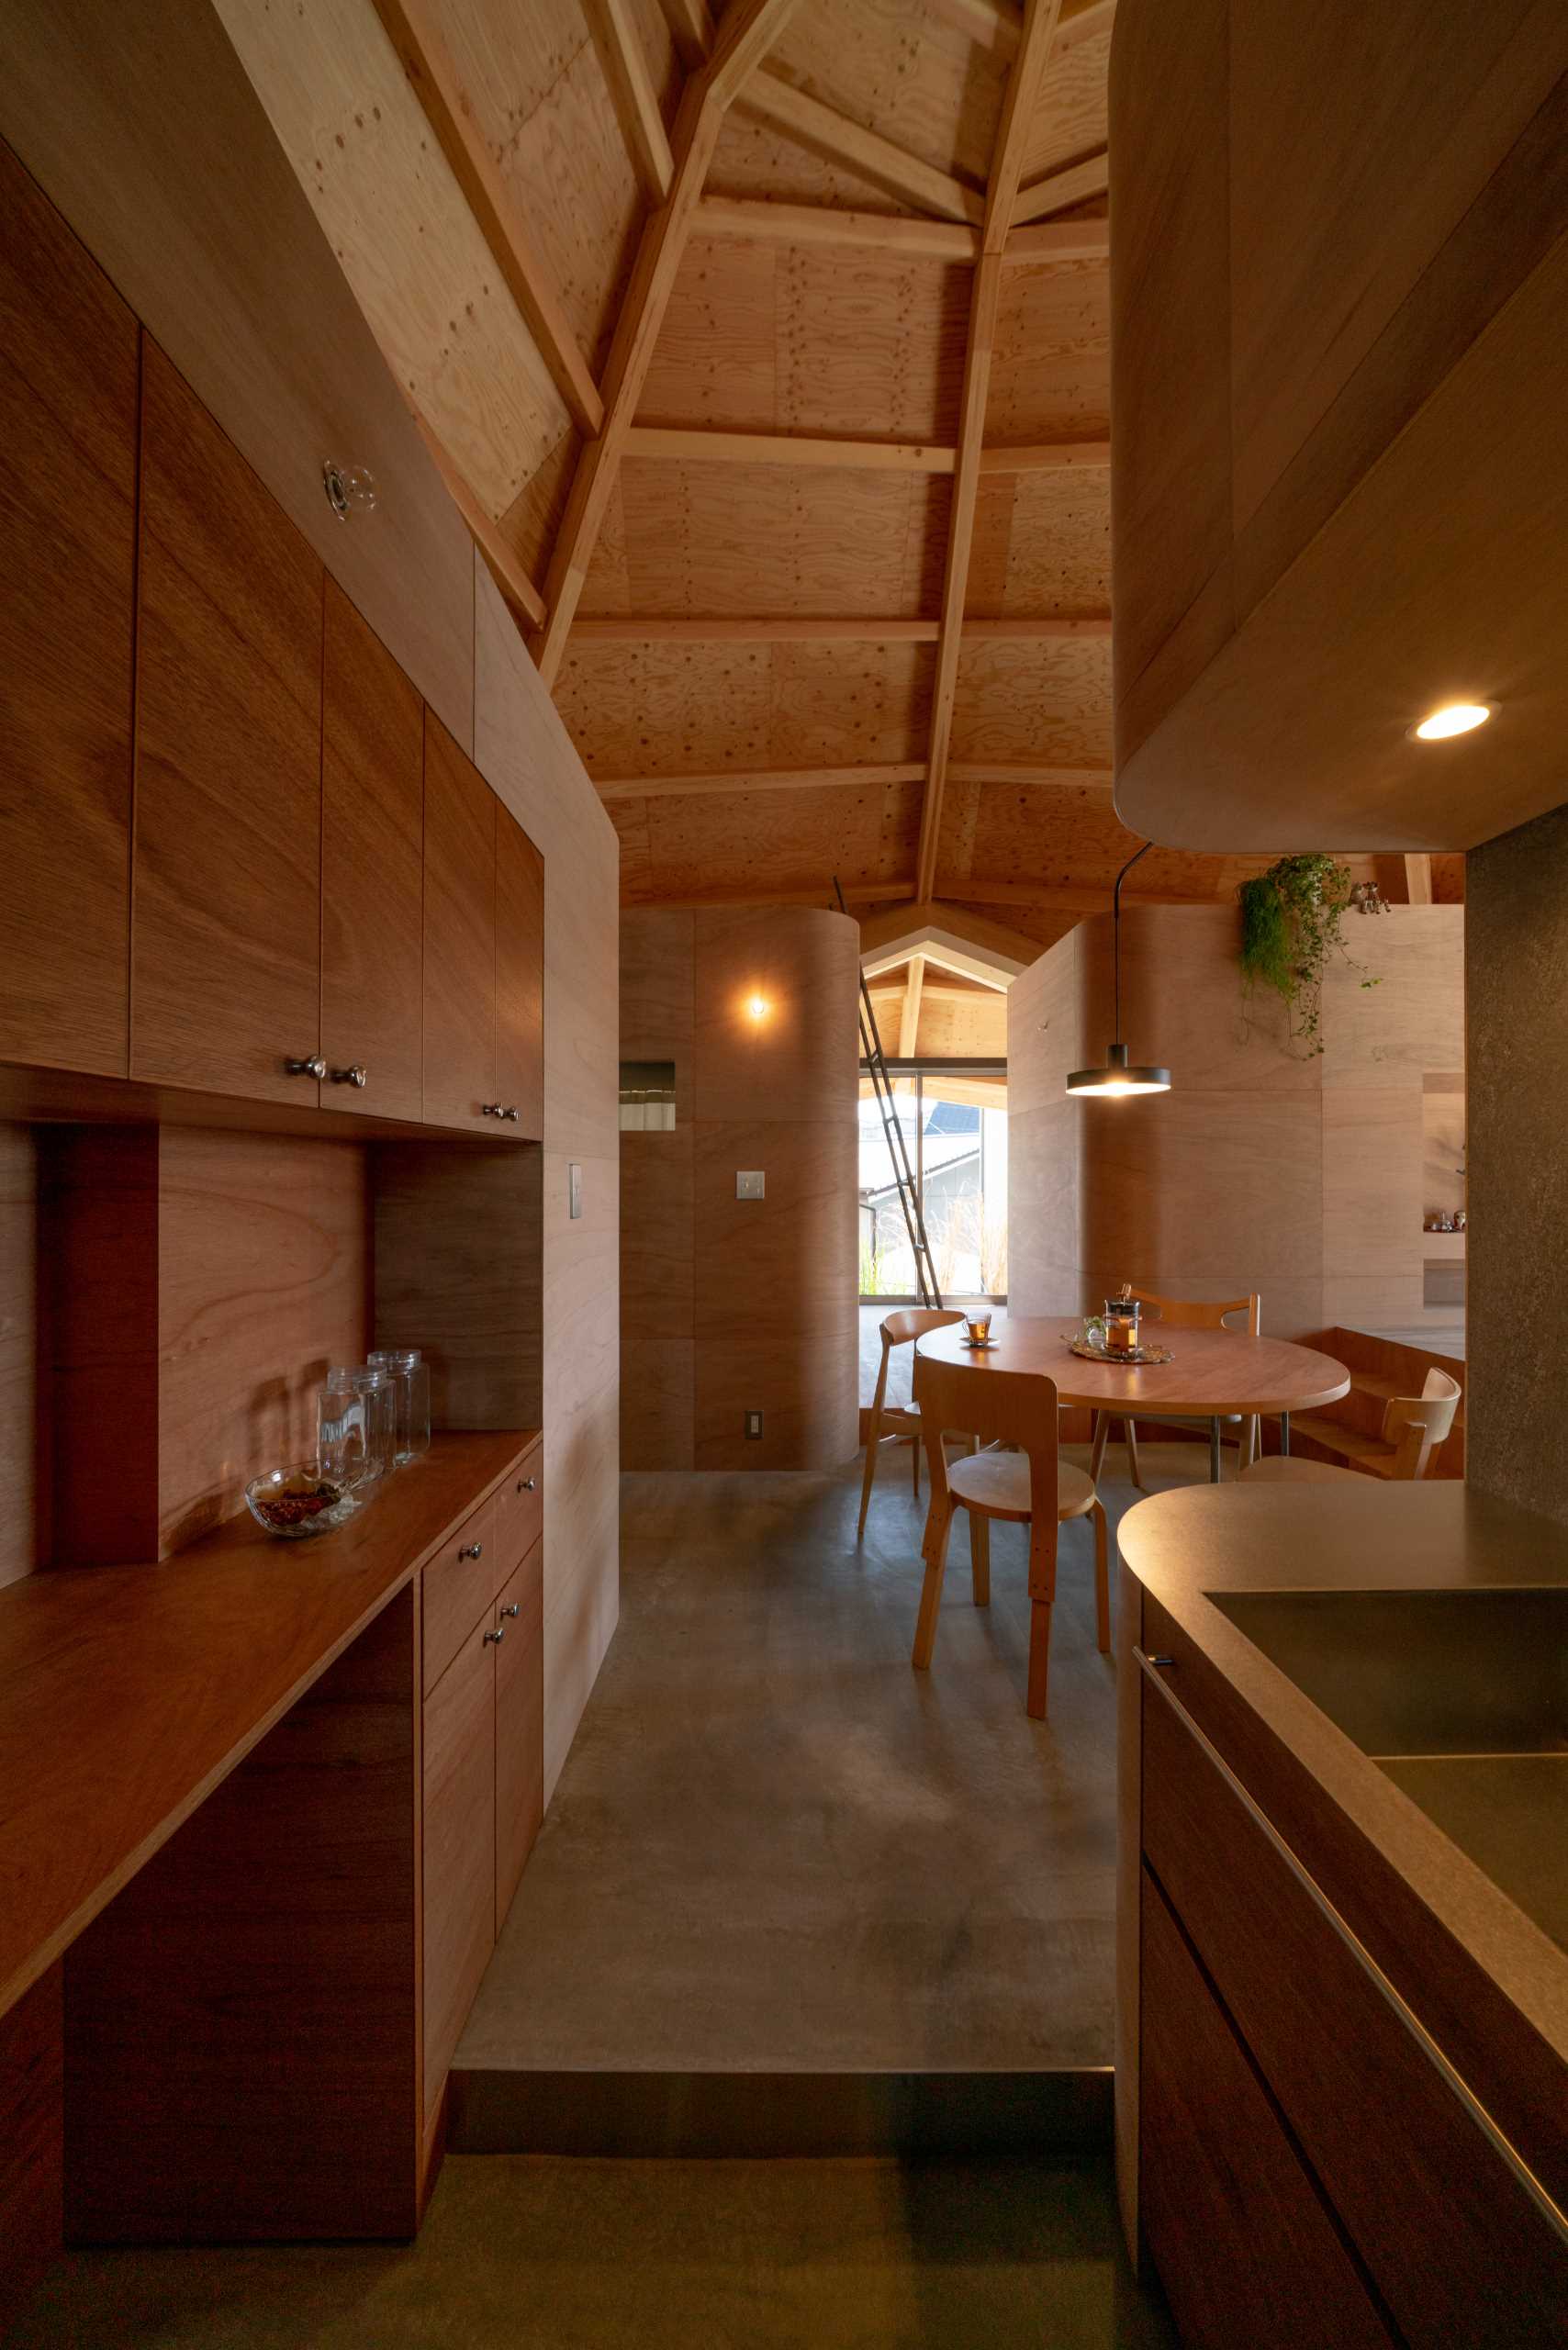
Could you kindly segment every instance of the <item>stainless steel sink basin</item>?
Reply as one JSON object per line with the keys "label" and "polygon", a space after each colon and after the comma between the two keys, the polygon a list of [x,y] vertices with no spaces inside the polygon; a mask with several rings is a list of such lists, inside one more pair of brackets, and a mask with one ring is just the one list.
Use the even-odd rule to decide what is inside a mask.
{"label": "stainless steel sink basin", "polygon": [[1568,1754],[1568,1588],[1397,1592],[1266,1592],[1210,1595],[1214,1606],[1363,1751],[1374,1756],[1462,1754]]}
{"label": "stainless steel sink basin", "polygon": [[1553,1941],[1568,1950],[1568,1589],[1495,1591],[1210,1594],[1212,1603],[1334,1723]]}

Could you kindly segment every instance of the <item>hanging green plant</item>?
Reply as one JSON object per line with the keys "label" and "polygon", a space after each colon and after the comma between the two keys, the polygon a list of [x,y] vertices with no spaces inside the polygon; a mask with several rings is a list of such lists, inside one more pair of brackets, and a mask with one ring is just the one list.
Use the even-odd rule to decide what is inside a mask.
{"label": "hanging green plant", "polygon": [[[1242,923],[1240,956],[1244,996],[1249,1001],[1260,987],[1278,994],[1286,1005],[1289,1040],[1298,1058],[1321,1055],[1321,987],[1328,959],[1336,951],[1352,962],[1340,933],[1341,917],[1353,903],[1365,911],[1347,868],[1327,853],[1282,856],[1264,873],[1238,886]],[[1362,987],[1379,983],[1362,972]]]}

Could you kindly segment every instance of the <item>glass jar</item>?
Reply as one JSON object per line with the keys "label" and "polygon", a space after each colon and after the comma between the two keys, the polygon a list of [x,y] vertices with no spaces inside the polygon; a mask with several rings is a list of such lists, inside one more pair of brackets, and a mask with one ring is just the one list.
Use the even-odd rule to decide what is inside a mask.
{"label": "glass jar", "polygon": [[1137,1351],[1139,1344],[1139,1326],[1141,1301],[1125,1296],[1105,1300],[1104,1304],[1104,1347],[1107,1354],[1129,1354]]}
{"label": "glass jar", "polygon": [[389,1473],[395,1465],[397,1438],[397,1382],[393,1374],[381,1365],[366,1364],[354,1367],[347,1375],[362,1398],[365,1417],[366,1461],[365,1483],[374,1483]]}
{"label": "glass jar", "polygon": [[418,1348],[387,1348],[375,1350],[368,1359],[370,1365],[386,1371],[393,1378],[396,1399],[396,1460],[401,1465],[429,1450],[431,1435],[429,1368]]}
{"label": "glass jar", "polygon": [[347,1492],[366,1482],[368,1471],[367,1430],[364,1400],[354,1383],[351,1368],[330,1367],[318,1393],[318,1432],[317,1455],[324,1473]]}

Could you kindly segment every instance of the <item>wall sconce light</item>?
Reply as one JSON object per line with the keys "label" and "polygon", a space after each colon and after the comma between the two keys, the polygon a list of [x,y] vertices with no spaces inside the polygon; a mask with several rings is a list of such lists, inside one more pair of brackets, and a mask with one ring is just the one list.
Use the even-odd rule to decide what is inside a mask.
{"label": "wall sconce light", "polygon": [[754,1024],[759,1024],[767,1017],[771,1008],[767,999],[755,992],[747,1000],[745,1007],[748,1015]]}
{"label": "wall sconce light", "polygon": [[330,459],[324,462],[322,473],[324,489],[334,514],[340,521],[347,522],[353,512],[367,513],[375,510],[377,495],[373,474],[365,467],[342,466]]}
{"label": "wall sconce light", "polygon": [[1127,1045],[1121,1040],[1120,980],[1120,894],[1125,875],[1147,853],[1151,844],[1147,842],[1127,861],[1116,877],[1113,896],[1113,942],[1115,1042],[1111,1043],[1103,1068],[1073,1071],[1067,1080],[1066,1092],[1076,1097],[1117,1097],[1170,1090],[1170,1073],[1167,1068],[1151,1065],[1130,1065]]}
{"label": "wall sconce light", "polygon": [[1485,723],[1493,714],[1492,707],[1486,704],[1461,702],[1439,707],[1416,724],[1410,731],[1413,738],[1423,741],[1443,740],[1471,732]]}

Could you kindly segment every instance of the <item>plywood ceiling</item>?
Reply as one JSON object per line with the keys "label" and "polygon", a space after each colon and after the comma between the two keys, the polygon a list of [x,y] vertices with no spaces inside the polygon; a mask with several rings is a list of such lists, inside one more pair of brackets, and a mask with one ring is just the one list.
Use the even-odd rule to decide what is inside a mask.
{"label": "plywood ceiling", "polygon": [[[1040,946],[1097,905],[1134,845],[1111,808],[1106,91],[1112,0],[214,0],[217,7],[621,832],[624,898],[638,904],[826,897],[834,875],[868,923],[910,901],[944,904],[952,932]],[[1211,899],[1235,887],[1237,860],[1159,854],[1138,868],[1140,894]]]}

